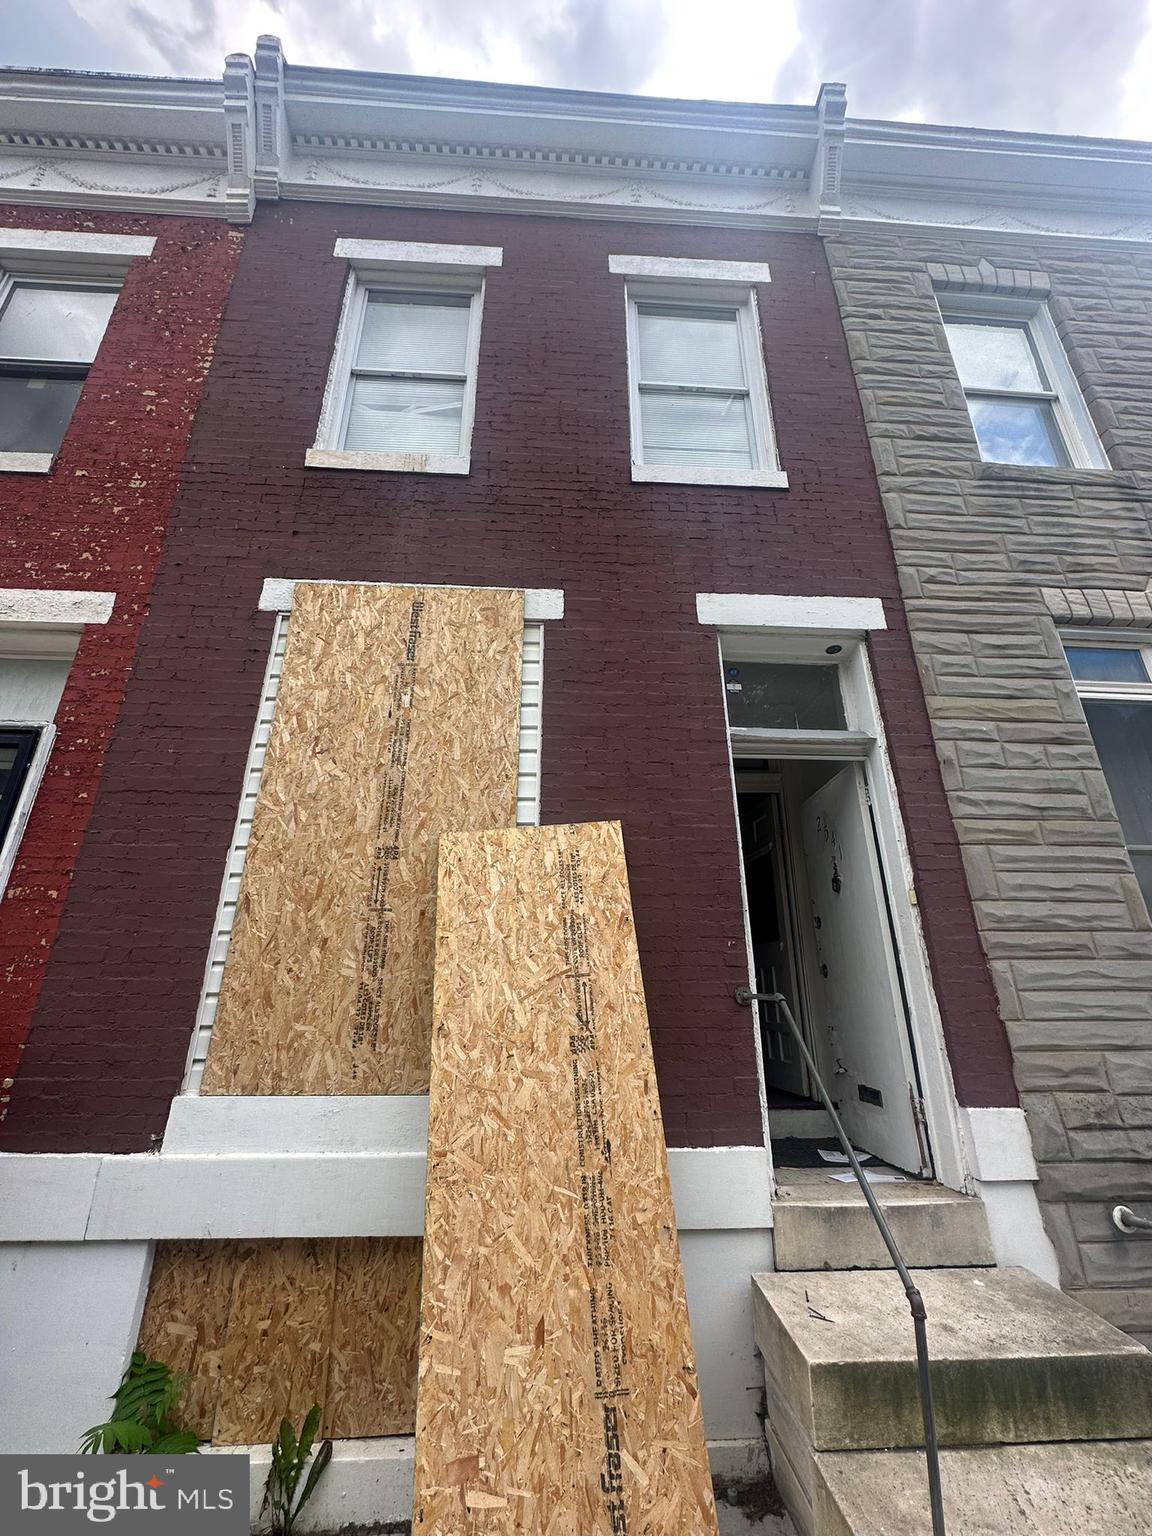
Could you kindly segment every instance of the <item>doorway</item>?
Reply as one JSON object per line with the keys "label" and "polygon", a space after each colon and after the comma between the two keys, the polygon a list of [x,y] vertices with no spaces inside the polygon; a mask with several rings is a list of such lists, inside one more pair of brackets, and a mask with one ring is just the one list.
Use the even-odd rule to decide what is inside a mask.
{"label": "doorway", "polygon": [[[736,757],[736,787],[752,969],[757,992],[780,992],[787,1000],[853,1144],[888,1165],[920,1178],[932,1173],[909,1024],[908,1006],[878,846],[865,762],[857,760]],[[816,1164],[820,1147],[835,1147],[813,1083],[787,1022],[776,1005],[760,1003],[758,1013],[768,1125],[778,1166]]]}

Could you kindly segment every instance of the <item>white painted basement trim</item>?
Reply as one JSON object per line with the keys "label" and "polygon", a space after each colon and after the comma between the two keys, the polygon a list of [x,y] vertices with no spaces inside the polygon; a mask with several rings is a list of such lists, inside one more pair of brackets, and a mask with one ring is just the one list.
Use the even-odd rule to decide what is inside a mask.
{"label": "white painted basement trim", "polygon": [[[504,591],[517,589],[491,587],[465,588],[452,584],[421,582],[389,583],[358,582],[354,579],[345,579],[331,583],[323,578],[266,578],[263,584],[259,604],[259,611],[291,612],[296,584],[305,581],[326,584],[350,584],[387,586],[402,585],[431,589]],[[562,589],[524,589],[525,622],[535,622],[562,619],[564,614],[564,593]]]}
{"label": "white painted basement trim", "polygon": [[116,594],[111,592],[80,590],[11,589],[0,588],[0,624],[72,626],[107,623],[112,614]]}
{"label": "white painted basement trim", "polygon": [[1050,1284],[1059,1287],[1060,1279],[1058,1257],[1044,1226],[1036,1191],[1038,1176],[1024,1110],[1015,1107],[971,1108],[958,1107],[961,1139],[967,1161],[974,1174],[976,1192],[985,1205],[997,1265],[1025,1267]]}
{"label": "white painted basement trim", "polygon": [[882,600],[878,598],[725,593],[697,593],[697,620],[702,624],[724,628],[764,628],[784,630],[815,630],[823,632],[858,632],[887,629]]}
{"label": "white painted basement trim", "polygon": [[[424,1218],[425,1151],[409,1105],[403,1103],[394,1124],[398,1150],[197,1152],[119,1155],[0,1154],[0,1243],[98,1242],[185,1238],[242,1238],[422,1235]],[[763,1230],[772,1225],[770,1176],[765,1147],[670,1148],[669,1165],[677,1224],[682,1231]],[[250,1100],[264,1119],[269,1099]],[[367,1099],[379,1114],[386,1099]],[[284,1140],[284,1131],[268,1135],[268,1141]]]}

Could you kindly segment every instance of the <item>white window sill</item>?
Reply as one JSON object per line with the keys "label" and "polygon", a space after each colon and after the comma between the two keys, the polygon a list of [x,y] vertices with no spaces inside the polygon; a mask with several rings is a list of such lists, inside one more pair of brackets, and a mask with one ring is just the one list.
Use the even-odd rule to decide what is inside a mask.
{"label": "white window sill", "polygon": [[788,475],[783,470],[730,470],[703,466],[645,465],[633,461],[631,477],[634,482],[747,487],[788,488]]}
{"label": "white window sill", "polygon": [[326,449],[314,447],[306,451],[305,466],[311,468],[455,475],[467,475],[470,471],[470,457],[393,453],[368,453]]}
{"label": "white window sill", "polygon": [[48,473],[52,469],[54,458],[53,454],[14,452],[0,452],[0,472],[27,473]]}

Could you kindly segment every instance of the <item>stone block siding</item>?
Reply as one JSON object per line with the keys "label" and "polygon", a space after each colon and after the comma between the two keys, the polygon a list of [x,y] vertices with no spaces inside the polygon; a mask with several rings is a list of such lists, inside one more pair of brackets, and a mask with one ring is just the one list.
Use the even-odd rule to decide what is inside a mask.
{"label": "stone block siding", "polygon": [[[1152,1213],[1152,931],[1063,654],[1056,621],[1148,624],[1147,586],[1152,563],[1152,252],[1050,239],[880,230],[845,234],[827,246],[892,535],[940,761],[1041,1171],[1040,1194],[1068,1289],[1136,1334],[1152,1335],[1152,1241],[1119,1236],[1108,1219],[1116,1201]],[[932,279],[941,270],[1024,272],[1034,293],[1050,286],[1050,309],[1110,460],[1112,472],[982,466],[939,316]]]}

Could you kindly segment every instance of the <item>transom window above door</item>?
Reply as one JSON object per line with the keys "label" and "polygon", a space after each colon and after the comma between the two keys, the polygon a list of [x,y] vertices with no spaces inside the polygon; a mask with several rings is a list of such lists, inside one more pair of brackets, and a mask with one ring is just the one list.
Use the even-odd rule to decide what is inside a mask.
{"label": "transom window above door", "polygon": [[1106,459],[1058,336],[1046,308],[1025,314],[992,310],[985,313],[948,310],[943,315],[945,330],[983,461],[1025,466],[1107,468]]}
{"label": "transom window above door", "polygon": [[844,731],[847,726],[838,666],[724,659],[724,679],[729,725],[737,729],[814,731]]}

